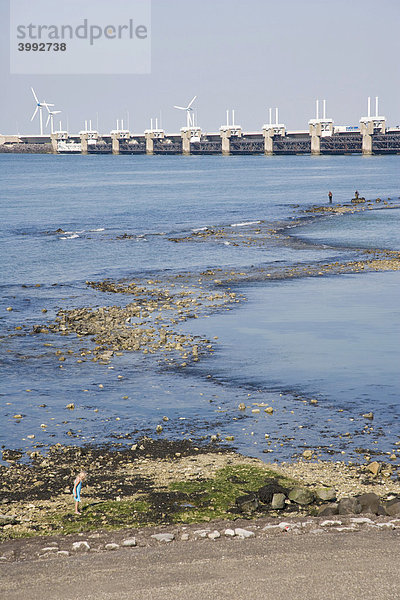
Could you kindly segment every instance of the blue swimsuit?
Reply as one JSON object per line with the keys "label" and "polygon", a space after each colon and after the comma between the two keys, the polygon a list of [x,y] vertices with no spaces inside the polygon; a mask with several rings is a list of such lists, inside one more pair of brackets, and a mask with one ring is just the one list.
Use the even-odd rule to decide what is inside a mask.
{"label": "blue swimsuit", "polygon": [[79,502],[81,501],[80,494],[82,485],[82,481],[81,483],[80,481],[76,487],[76,496],[74,493],[74,499]]}

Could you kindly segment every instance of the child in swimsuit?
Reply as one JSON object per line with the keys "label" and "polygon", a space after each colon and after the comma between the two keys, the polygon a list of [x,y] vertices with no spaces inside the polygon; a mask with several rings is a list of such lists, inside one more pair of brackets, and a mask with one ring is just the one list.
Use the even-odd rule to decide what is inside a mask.
{"label": "child in swimsuit", "polygon": [[73,496],[75,501],[75,514],[81,514],[79,510],[79,503],[81,500],[80,493],[81,491],[82,483],[85,479],[87,475],[86,471],[81,471],[77,476],[74,482],[73,492]]}

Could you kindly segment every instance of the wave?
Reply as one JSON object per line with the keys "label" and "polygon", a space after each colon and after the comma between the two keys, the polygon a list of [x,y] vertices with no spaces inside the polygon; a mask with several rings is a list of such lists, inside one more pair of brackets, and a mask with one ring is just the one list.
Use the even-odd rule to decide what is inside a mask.
{"label": "wave", "polygon": [[232,227],[239,227],[252,225],[256,224],[260,224],[262,222],[259,220],[257,221],[252,221],[246,222],[236,223],[229,225]]}

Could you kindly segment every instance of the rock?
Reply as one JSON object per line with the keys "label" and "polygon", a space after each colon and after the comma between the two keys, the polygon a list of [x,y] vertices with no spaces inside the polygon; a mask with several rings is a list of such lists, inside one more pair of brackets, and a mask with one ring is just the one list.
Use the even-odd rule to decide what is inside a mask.
{"label": "rock", "polygon": [[271,504],[274,494],[283,494],[287,495],[287,489],[282,486],[278,483],[272,479],[268,483],[256,491],[257,496],[263,504]]}
{"label": "rock", "polygon": [[235,531],[235,535],[241,539],[244,539],[252,537],[255,535],[253,531],[250,531],[245,529],[239,528],[235,528],[234,533]]}
{"label": "rock", "polygon": [[314,495],[311,491],[304,488],[293,488],[289,493],[288,497],[292,501],[298,504],[303,505],[307,505],[312,503],[314,499]]}
{"label": "rock", "polygon": [[342,515],[351,514],[359,514],[361,511],[361,504],[359,503],[357,498],[347,497],[348,498],[343,498],[339,501],[338,510],[338,514]]}
{"label": "rock", "polygon": [[390,516],[395,516],[400,515],[400,498],[395,498],[385,503],[384,507],[385,507],[386,514]]}
{"label": "rock", "polygon": [[246,405],[244,403],[240,403],[238,406],[238,409],[242,411],[244,411],[246,409]]}
{"label": "rock", "polygon": [[307,459],[311,459],[313,455],[313,454],[312,450],[305,450],[302,454],[303,458]]}
{"label": "rock", "polygon": [[268,483],[262,487],[256,492],[258,497],[262,503],[267,504],[271,504],[274,494],[287,494],[287,490],[284,487],[272,480],[272,481]]}
{"label": "rock", "polygon": [[56,546],[52,546],[50,547],[46,547],[42,548],[40,552],[43,553],[49,554],[50,553],[54,553],[58,552],[58,547]]}
{"label": "rock", "polygon": [[372,525],[375,523],[372,520],[366,517],[354,517],[350,519],[350,522],[356,524],[361,525],[365,524]]}
{"label": "rock", "polygon": [[374,418],[374,416],[373,412],[368,412],[370,413],[366,413],[362,415],[364,419],[365,418],[371,420],[375,419]]}
{"label": "rock", "polygon": [[334,488],[330,487],[320,487],[322,488],[317,488],[314,492],[317,499],[325,502],[329,501],[333,501],[336,500],[336,491]]}
{"label": "rock", "polygon": [[274,410],[272,407],[268,407],[263,411],[268,414],[273,414]]}
{"label": "rock", "polygon": [[10,312],[14,309],[10,306],[5,309]]}
{"label": "rock", "polygon": [[190,536],[189,535],[188,533],[183,533],[181,536],[181,541],[188,541]]}
{"label": "rock", "polygon": [[236,498],[235,502],[240,512],[246,513],[250,513],[254,512],[258,509],[259,505],[259,500],[255,494],[249,494]]}
{"label": "rock", "polygon": [[161,433],[163,430],[163,429],[162,425],[158,424],[160,425],[157,425],[156,430],[157,433]]}
{"label": "rock", "polygon": [[161,533],[157,534],[154,534],[151,536],[154,540],[155,539],[160,542],[164,542],[168,543],[173,541],[175,538],[174,534],[170,533]]}
{"label": "rock", "polygon": [[333,503],[329,504],[324,504],[318,508],[318,516],[333,516],[339,514],[339,505],[336,503]]}
{"label": "rock", "polygon": [[208,533],[208,538],[213,540],[217,539],[221,537],[221,535],[218,530],[214,530],[213,532]]}
{"label": "rock", "polygon": [[105,549],[108,551],[114,551],[120,548],[119,544],[113,543],[109,543],[105,545]]}
{"label": "rock", "polygon": [[63,556],[67,557],[71,555],[70,554],[68,551],[63,550],[61,551],[57,551],[57,555],[59,556]]}
{"label": "rock", "polygon": [[17,523],[17,520],[15,516],[13,515],[4,515],[0,514],[0,526],[12,525]]}
{"label": "rock", "polygon": [[227,537],[234,537],[235,535],[235,531],[233,529],[229,529],[229,528],[224,531],[224,535]]}
{"label": "rock", "polygon": [[23,453],[19,451],[15,450],[8,449],[4,449],[2,452],[2,456],[3,460],[8,462],[13,461],[17,461],[21,459],[23,455]]}
{"label": "rock", "polygon": [[70,403],[66,405],[66,408],[70,410],[73,410],[75,407],[74,403]]}
{"label": "rock", "polygon": [[377,476],[379,473],[381,469],[381,466],[379,462],[375,461],[374,461],[370,463],[366,467],[368,471],[369,471],[375,476]]}
{"label": "rock", "polygon": [[127,547],[136,547],[137,545],[136,538],[132,537],[134,538],[128,538],[123,540],[122,545],[122,546]]}
{"label": "rock", "polygon": [[284,493],[277,493],[273,495],[271,503],[271,508],[275,510],[280,510],[284,508],[285,508],[285,503],[286,497]]}
{"label": "rock", "polygon": [[369,513],[377,515],[379,514],[380,500],[379,496],[374,493],[365,493],[358,497],[358,501],[361,506],[361,512],[365,513]]}
{"label": "rock", "polygon": [[72,545],[72,550],[76,552],[88,552],[90,549],[90,545],[85,541],[77,541],[79,542],[74,542]]}
{"label": "rock", "polygon": [[194,535],[201,538],[206,538],[208,534],[210,531],[210,529],[201,529],[203,530],[198,530],[194,531]]}

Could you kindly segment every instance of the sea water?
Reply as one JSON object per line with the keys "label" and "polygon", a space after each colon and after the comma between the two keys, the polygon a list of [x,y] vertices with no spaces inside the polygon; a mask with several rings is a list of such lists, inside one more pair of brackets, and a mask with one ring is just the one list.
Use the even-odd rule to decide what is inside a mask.
{"label": "sea water", "polygon": [[[80,364],[70,361],[62,371],[54,355],[54,346],[76,351],[82,343],[72,337],[29,335],[14,328],[22,325],[28,328],[53,320],[58,309],[122,303],[127,300],[86,287],[86,280],[165,277],[183,272],[194,274],[212,268],[253,270],[304,263],[316,264],[348,256],[349,248],[369,247],[398,249],[398,210],[380,210],[332,217],[287,230],[306,245],[235,246],[219,240],[178,244],[170,240],[202,229],[222,227],[246,232],[254,221],[296,223],[304,208],[327,203],[327,190],[333,190],[334,202],[347,202],[357,188],[365,198],[398,198],[398,157],[249,157],[80,156],[0,155],[0,250],[2,258],[0,311],[2,376],[0,413],[2,446],[28,450],[37,444],[68,443],[101,443],[136,439],[144,434],[155,436],[156,425],[163,422],[166,437],[234,436],[234,446],[248,454],[283,460],[299,454],[304,447],[321,447],[321,454],[352,458],[365,448],[390,453],[400,436],[398,399],[399,277],[397,272],[346,275],[229,284],[244,299],[228,312],[223,310],[206,319],[191,320],[180,327],[181,331],[217,338],[214,354],[183,370],[165,369],[154,356],[130,353],[114,358],[110,366],[89,362]],[[367,431],[362,413],[374,411],[373,431]],[[274,413],[252,412],[258,404],[274,406]],[[237,411],[241,402],[250,407],[245,411]],[[76,405],[73,411],[64,408],[70,401]]]}

